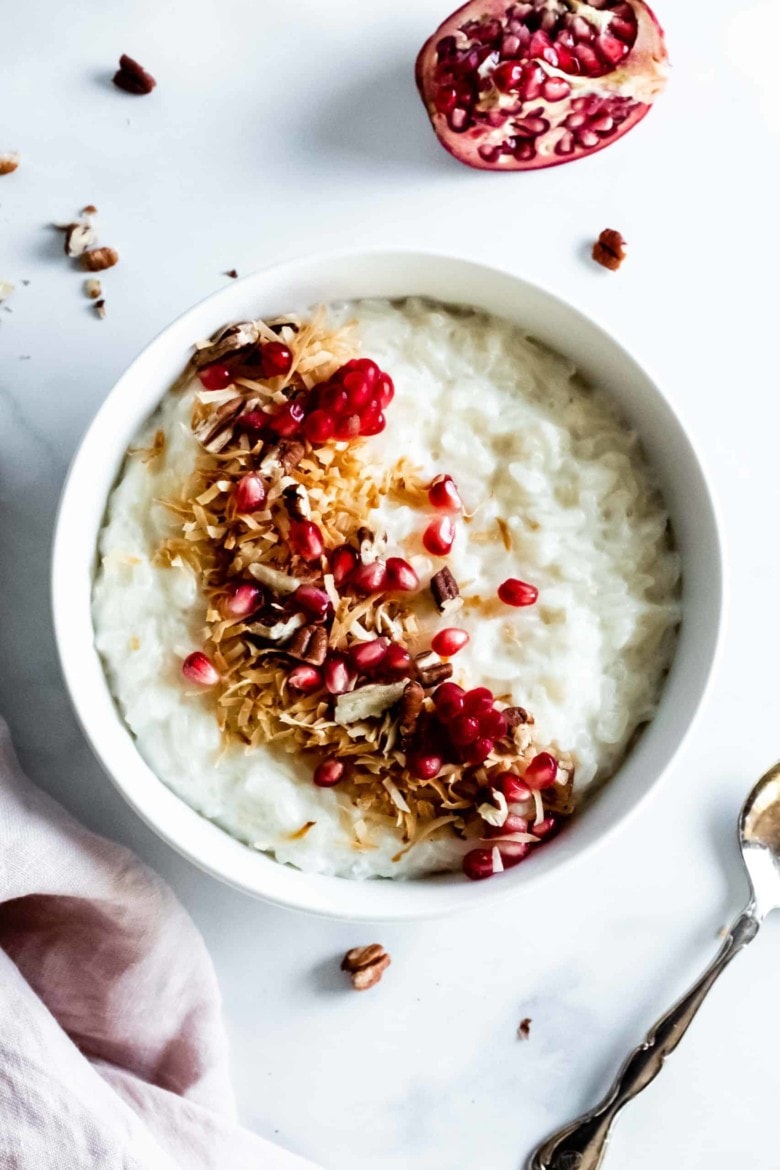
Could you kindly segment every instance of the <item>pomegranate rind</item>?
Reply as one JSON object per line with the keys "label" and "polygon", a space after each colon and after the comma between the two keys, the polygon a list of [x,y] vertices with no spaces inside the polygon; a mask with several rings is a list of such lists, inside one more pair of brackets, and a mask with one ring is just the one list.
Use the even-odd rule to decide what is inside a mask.
{"label": "pomegranate rind", "polygon": [[[549,78],[563,78],[572,90],[564,101],[548,102],[542,97],[531,98],[515,119],[509,117],[504,127],[493,127],[482,121],[460,132],[452,128],[446,114],[437,109],[435,100],[436,88],[437,48],[444,37],[464,37],[461,28],[465,23],[490,18],[503,20],[512,0],[470,0],[445,20],[421,48],[415,66],[416,83],[438,141],[457,160],[475,169],[494,171],[538,170],[557,166],[598,153],[620,139],[644,119],[668,82],[669,64],[663,29],[652,10],[641,0],[623,0],[636,19],[636,36],[626,56],[614,70],[592,77],[568,73],[539,58],[521,58],[539,63]],[[575,147],[570,154],[556,153],[556,146],[560,143],[564,118],[573,112],[572,103],[578,99],[618,100],[621,104],[621,120],[614,130],[591,145]],[[533,140],[534,157],[521,158],[502,149],[495,158],[484,158],[480,148],[487,153],[512,137],[511,125],[529,114],[551,118],[551,128]],[[474,107],[478,117],[491,110],[501,110],[505,97],[493,86],[489,100],[481,93]],[[572,14],[600,12],[581,0],[565,0]]]}

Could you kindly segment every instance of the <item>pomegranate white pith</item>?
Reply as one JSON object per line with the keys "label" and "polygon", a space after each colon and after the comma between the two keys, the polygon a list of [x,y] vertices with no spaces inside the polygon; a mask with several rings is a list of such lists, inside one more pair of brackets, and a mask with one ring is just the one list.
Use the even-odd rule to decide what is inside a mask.
{"label": "pomegranate white pith", "polygon": [[[457,752],[475,767],[505,730],[504,704],[521,703],[536,717],[537,754],[577,755],[577,793],[612,772],[636,723],[652,715],[660,678],[669,661],[675,617],[676,558],[666,545],[666,517],[632,437],[600,394],[581,391],[568,362],[528,341],[507,322],[410,300],[398,306],[376,301],[330,308],[333,324],[357,319],[361,351],[373,355],[396,383],[384,433],[370,437],[378,468],[387,469],[403,453],[419,471],[421,490],[414,501],[385,497],[366,522],[389,536],[376,561],[386,589],[419,581],[423,649],[440,631],[464,630],[470,637],[452,659],[453,681],[433,696],[438,727],[412,751],[413,767],[423,778],[435,775]],[[175,498],[197,450],[186,426],[200,382],[166,398],[148,433],[134,438],[132,446],[145,447],[160,428],[168,439],[163,461],[129,460],[112,499],[101,543],[102,564],[94,598],[97,639],[120,708],[155,773],[194,807],[244,841],[300,868],[354,878],[418,875],[460,867],[464,853],[484,849],[493,874],[530,858],[538,847],[521,836],[556,832],[536,808],[536,797],[548,802],[551,765],[541,762],[526,783],[521,770],[495,787],[508,806],[506,826],[490,824],[490,841],[435,834],[396,860],[404,844],[390,824],[378,833],[372,849],[356,850],[352,831],[363,815],[350,796],[352,779],[333,782],[337,768],[313,780],[315,768],[332,753],[327,747],[307,758],[220,742],[211,689],[182,682],[181,663],[203,643],[203,601],[189,567],[158,568],[153,553],[171,529],[159,500]],[[382,631],[321,666],[292,664],[282,693],[351,697],[366,679],[386,683],[410,674],[410,655],[396,631]],[[322,560],[305,562],[313,583],[285,603],[287,610],[327,623],[328,596],[319,579]],[[428,590],[430,575],[447,563],[469,601],[462,609],[438,616]],[[326,563],[345,588],[362,599],[377,580],[345,585],[361,563],[357,549],[338,548],[325,530]],[[437,515],[454,521],[457,536],[445,558],[425,552],[423,533]],[[510,577],[532,583],[540,590],[536,604],[519,607],[500,603],[496,591]],[[447,512],[429,499],[428,489],[438,475],[451,475],[464,504],[462,511]],[[253,610],[266,587],[226,599],[242,613]],[[485,816],[501,817],[500,800],[485,796]],[[417,605],[412,588],[392,595]]]}
{"label": "pomegranate white pith", "polygon": [[475,168],[494,170],[530,170],[558,165],[597,152],[623,136],[647,114],[667,82],[668,61],[663,32],[654,14],[642,0],[537,0],[509,4],[505,0],[471,0],[442,24],[420,51],[416,67],[417,83],[435,132],[443,146],[459,160]]}

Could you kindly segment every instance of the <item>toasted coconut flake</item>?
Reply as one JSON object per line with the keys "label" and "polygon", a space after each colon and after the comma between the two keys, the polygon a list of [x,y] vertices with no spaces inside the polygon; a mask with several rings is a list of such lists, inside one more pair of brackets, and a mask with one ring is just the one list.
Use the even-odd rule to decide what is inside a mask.
{"label": "toasted coconut flake", "polygon": [[369,684],[346,694],[338,695],[335,706],[335,721],[343,726],[379,716],[401,699],[407,684],[406,680],[389,684]]}
{"label": "toasted coconut flake", "polygon": [[381,783],[388,793],[393,803],[398,810],[405,813],[411,813],[411,810],[407,802],[396,785],[390,777],[386,776]]}
{"label": "toasted coconut flake", "polygon": [[253,563],[248,566],[248,572],[257,580],[279,595],[293,594],[304,581],[264,563]]}

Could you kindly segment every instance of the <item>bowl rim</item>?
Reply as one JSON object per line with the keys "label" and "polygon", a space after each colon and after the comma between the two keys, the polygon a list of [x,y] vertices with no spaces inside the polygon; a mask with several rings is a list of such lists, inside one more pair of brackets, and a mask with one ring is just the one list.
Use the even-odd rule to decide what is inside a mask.
{"label": "bowl rim", "polygon": [[[670,401],[646,361],[642,361],[599,320],[573,301],[509,269],[450,251],[379,244],[302,253],[279,259],[203,297],[159,330],[120,374],[93,415],[77,445],[65,477],[56,512],[51,547],[50,587],[51,611],[60,668],[77,721],[100,767],[133,810],[161,839],[205,873],[249,895],[289,909],[340,920],[372,922],[418,921],[487,905],[495,905],[565,873],[593,856],[638,816],[652,798],[657,797],[674,763],[694,730],[709,695],[723,649],[729,594],[721,507],[702,453],[677,404]],[[70,655],[66,633],[68,618],[63,582],[68,568],[67,523],[77,501],[90,439],[108,416],[138,368],[155,349],[163,349],[169,335],[205,310],[233,300],[238,288],[245,289],[248,302],[254,287],[308,265],[385,257],[448,263],[480,270],[489,277],[514,282],[577,319],[600,343],[610,347],[629,365],[636,367],[673,418],[690,451],[710,513],[711,527],[714,607],[709,639],[709,660],[696,697],[690,704],[690,717],[655,774],[629,806],[616,814],[599,835],[583,842],[548,869],[538,872],[524,865],[522,881],[511,881],[514,869],[497,881],[440,886],[435,877],[402,880],[385,879],[361,881],[309,873],[281,864],[241,842],[194,810],[163,783],[142,757],[119,711],[115,709],[128,747],[152,778],[181,806],[184,821],[193,826],[193,816],[255,860],[263,859],[275,871],[296,875],[296,883],[287,882],[282,890],[269,889],[274,880],[248,880],[212,861],[189,842],[190,828],[164,823],[149,811],[148,803],[104,757],[100,738],[80,682],[77,663]],[[375,887],[378,883],[406,891],[391,908],[349,907],[349,890],[355,887]],[[341,884],[345,906],[311,896],[313,881]],[[99,661],[99,655],[91,639],[90,648]],[[103,501],[105,507],[114,483]]]}

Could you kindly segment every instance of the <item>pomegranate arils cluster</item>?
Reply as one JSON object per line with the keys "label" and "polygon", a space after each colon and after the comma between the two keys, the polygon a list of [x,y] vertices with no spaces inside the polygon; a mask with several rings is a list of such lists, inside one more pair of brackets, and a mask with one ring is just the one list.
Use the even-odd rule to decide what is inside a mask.
{"label": "pomegranate arils cluster", "polygon": [[530,0],[511,4],[496,0],[472,0],[447,19],[421,49],[417,63],[417,84],[440,143],[461,161],[481,169],[520,170],[552,166],[598,151],[625,134],[645,116],[666,84],[667,58],[662,29],[644,0],[601,0],[590,5],[570,0]]}

